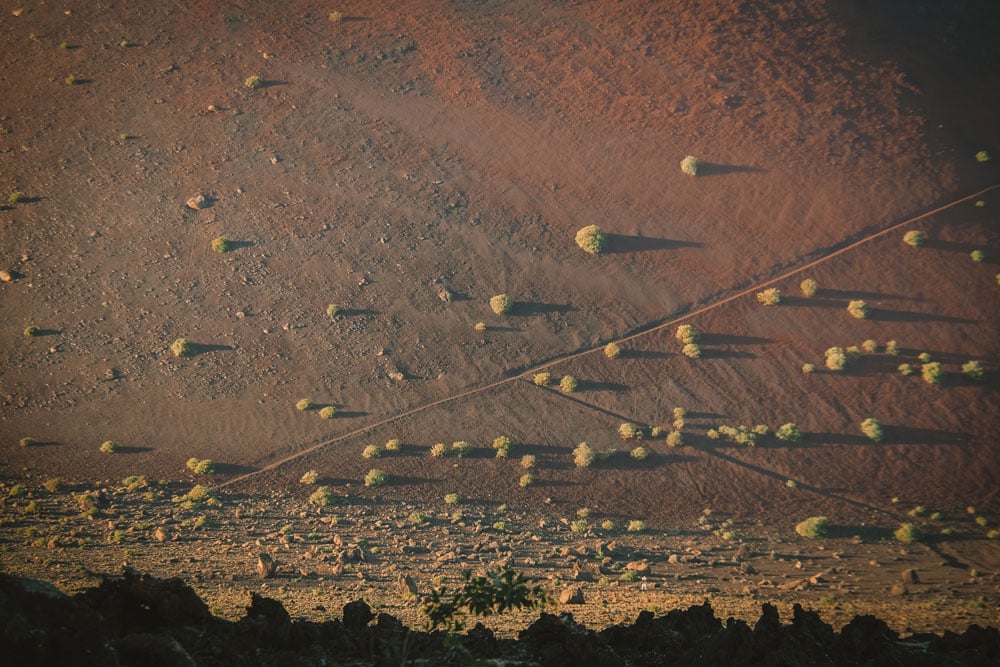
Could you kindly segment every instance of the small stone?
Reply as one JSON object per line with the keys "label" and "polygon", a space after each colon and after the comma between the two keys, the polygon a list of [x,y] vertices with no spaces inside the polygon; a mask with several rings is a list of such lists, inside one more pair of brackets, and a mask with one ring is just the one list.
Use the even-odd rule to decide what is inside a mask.
{"label": "small stone", "polygon": [[7,270],[0,270],[0,281],[5,282],[13,282],[14,278],[13,274]]}
{"label": "small stone", "polygon": [[903,571],[902,575],[902,579],[904,583],[909,584],[914,584],[919,583],[919,577],[917,572],[914,568],[910,568]]}
{"label": "small stone", "polygon": [[414,580],[408,575],[402,575],[398,578],[397,582],[400,592],[405,597],[416,597],[419,592],[418,588]]}
{"label": "small stone", "polygon": [[672,554],[668,557],[667,562],[670,564],[676,564],[680,561],[677,554]]}
{"label": "small stone", "polygon": [[169,536],[166,530],[162,526],[155,529],[154,534],[154,538],[159,542],[163,542],[167,540]]}
{"label": "small stone", "polygon": [[192,197],[187,200],[186,204],[190,209],[199,210],[209,207],[210,203],[207,197],[203,194],[199,194]]}
{"label": "small stone", "polygon": [[903,596],[907,595],[909,593],[908,589],[904,584],[900,583],[896,583],[892,585],[890,591],[890,595],[894,597]]}

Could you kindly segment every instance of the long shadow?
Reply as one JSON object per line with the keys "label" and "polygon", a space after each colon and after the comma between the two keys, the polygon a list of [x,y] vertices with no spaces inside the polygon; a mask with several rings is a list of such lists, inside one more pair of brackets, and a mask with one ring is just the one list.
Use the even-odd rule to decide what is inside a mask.
{"label": "long shadow", "polygon": [[226,475],[241,475],[250,473],[256,471],[258,468],[246,465],[229,463],[217,463],[214,464],[215,473]]}
{"label": "long shadow", "polygon": [[961,252],[965,254],[971,253],[974,250],[983,248],[985,244],[975,244],[938,240],[926,240],[924,246],[928,248],[948,251],[953,252]]}
{"label": "long shadow", "polygon": [[786,296],[782,295],[780,304],[781,306],[802,307],[831,308],[846,308],[848,300],[828,299],[814,296],[812,297]]}
{"label": "long shadow", "polygon": [[337,317],[349,317],[367,315],[378,315],[380,312],[370,309],[344,308],[337,312]]}
{"label": "long shadow", "polygon": [[581,380],[579,383],[578,391],[589,391],[593,392],[602,391],[606,391],[619,393],[628,391],[629,387],[625,384],[599,381],[589,381]]}
{"label": "long shadow", "polygon": [[934,314],[880,309],[871,309],[868,319],[875,321],[888,322],[941,322],[957,324],[975,324],[976,320]]}
{"label": "long shadow", "polygon": [[48,447],[61,445],[62,443],[58,441],[34,441],[29,445],[26,446],[30,448],[41,447]]}
{"label": "long shadow", "polygon": [[721,414],[710,412],[688,412],[685,418],[690,421],[696,419],[710,419],[717,420],[726,416]]}
{"label": "long shadow", "polygon": [[828,445],[875,446],[879,444],[862,435],[825,432],[810,432],[805,435],[804,442],[819,445]]}
{"label": "long shadow", "polygon": [[884,438],[883,444],[935,445],[965,445],[972,439],[968,434],[940,430],[891,425],[883,425]]}
{"label": "long shadow", "polygon": [[857,536],[864,542],[879,542],[887,539],[891,536],[893,531],[889,528],[867,525],[830,525],[828,528],[828,537],[842,539],[851,538]]}
{"label": "long shadow", "polygon": [[704,345],[763,345],[773,343],[773,339],[767,338],[726,334],[714,334],[706,333],[701,335],[700,342]]}
{"label": "long shadow", "polygon": [[[151,447],[135,446],[118,446],[115,452],[122,454],[137,454],[141,453],[150,452],[155,449]],[[219,465],[216,465],[216,469],[218,469]]]}
{"label": "long shadow", "polygon": [[923,299],[903,295],[857,290],[846,290],[826,288],[820,288],[817,292],[816,296],[837,299],[857,300],[859,299],[884,300],[923,301]]}
{"label": "long shadow", "polygon": [[55,329],[38,329],[32,334],[32,338],[33,337],[56,336],[61,334],[63,330]]}
{"label": "long shadow", "polygon": [[752,359],[756,358],[756,355],[745,351],[725,350],[705,349],[703,348],[701,355],[702,358],[709,359],[713,358],[724,359],[735,359],[739,358],[744,359]]}
{"label": "long shadow", "polygon": [[567,304],[550,304],[539,302],[516,302],[513,307],[511,313],[513,315],[527,316],[548,314],[553,313],[565,313],[577,310],[574,306]]}
{"label": "long shadow", "polygon": [[189,354],[186,356],[193,357],[200,356],[200,355],[216,351],[230,351],[235,349],[233,346],[227,345],[191,343],[191,348]]}
{"label": "long shadow", "polygon": [[608,254],[631,253],[646,251],[667,250],[673,250],[681,248],[699,248],[704,247],[702,243],[663,238],[647,237],[636,235],[608,234]]}
{"label": "long shadow", "polygon": [[252,247],[255,245],[253,241],[237,240],[229,240],[230,252],[240,249],[245,248]]}
{"label": "long shadow", "polygon": [[443,481],[440,479],[412,476],[404,476],[390,475],[389,480],[387,485],[392,486],[425,485],[423,484],[437,484]]}
{"label": "long shadow", "polygon": [[583,483],[574,481],[551,479],[536,479],[532,485],[536,487],[570,487],[583,485]]}
{"label": "long shadow", "polygon": [[675,355],[667,352],[652,350],[630,350],[626,349],[621,353],[621,357],[627,359],[661,359],[668,358]]}
{"label": "long shadow", "polygon": [[741,165],[720,163],[702,162],[699,161],[698,170],[698,177],[709,176],[718,176],[737,173],[766,173],[765,169],[749,165]]}
{"label": "long shadow", "polygon": [[257,89],[264,89],[274,87],[287,86],[290,82],[283,80],[262,80],[259,85]]}
{"label": "long shadow", "polygon": [[[518,327],[502,326],[497,326],[487,325],[484,332],[512,333],[517,332],[521,332],[524,330]],[[509,373],[512,375],[518,375],[522,372],[520,371]]]}
{"label": "long shadow", "polygon": [[369,413],[362,411],[356,411],[342,410],[338,409],[334,417],[334,419],[340,418],[345,419],[364,417],[369,415]]}

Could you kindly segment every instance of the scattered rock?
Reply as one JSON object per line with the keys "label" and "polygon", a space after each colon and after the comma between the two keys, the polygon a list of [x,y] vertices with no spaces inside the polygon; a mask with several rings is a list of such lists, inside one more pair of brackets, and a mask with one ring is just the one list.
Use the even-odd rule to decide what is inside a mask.
{"label": "scattered rock", "polygon": [[405,597],[416,597],[419,593],[418,587],[410,575],[402,575],[397,579],[397,584],[401,593]]}
{"label": "scattered rock", "polygon": [[903,596],[907,595],[909,593],[908,589],[904,584],[900,583],[894,583],[889,592],[890,595],[894,597]]}
{"label": "scattered rock", "polygon": [[6,270],[0,270],[0,281],[5,282],[12,282],[14,279],[14,275],[10,271]]}
{"label": "scattered rock", "polygon": [[904,583],[909,584],[914,584],[919,583],[919,578],[918,573],[914,568],[910,568],[903,571],[902,575],[902,579]]}
{"label": "scattered rock", "polygon": [[161,526],[156,528],[154,532],[154,538],[159,542],[163,542],[167,540],[169,536],[166,530]]}

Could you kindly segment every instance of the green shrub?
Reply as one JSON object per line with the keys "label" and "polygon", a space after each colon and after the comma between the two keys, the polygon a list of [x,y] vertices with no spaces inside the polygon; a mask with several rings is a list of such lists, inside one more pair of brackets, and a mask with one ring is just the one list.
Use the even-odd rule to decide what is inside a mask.
{"label": "green shrub", "polygon": [[898,355],[900,350],[898,342],[895,340],[891,340],[886,343],[885,348],[885,353],[888,355],[894,356]]}
{"label": "green shrub", "polygon": [[579,386],[579,382],[574,376],[566,375],[561,380],[559,386],[561,391],[568,394],[576,391]]}
{"label": "green shrub", "polygon": [[545,372],[534,374],[533,379],[533,383],[538,386],[546,386],[550,385],[552,381],[552,377],[551,373]]}
{"label": "green shrub", "polygon": [[382,453],[381,448],[373,444],[369,444],[363,449],[362,456],[367,459],[380,458]]}
{"label": "green shrub", "polygon": [[493,440],[492,446],[496,452],[496,458],[507,458],[514,443],[510,437],[506,436],[500,436]]}
{"label": "green shrub", "polygon": [[300,483],[309,485],[316,484],[320,478],[318,471],[313,468],[302,475],[300,479]]}
{"label": "green shrub", "polygon": [[845,367],[847,359],[843,349],[839,347],[831,347],[825,351],[825,364],[828,369],[832,371],[841,371]]}
{"label": "green shrub", "polygon": [[924,352],[918,355],[918,359],[923,363],[928,363],[932,361],[932,357],[929,352]]}
{"label": "green shrub", "polygon": [[823,516],[812,516],[795,525],[795,532],[802,536],[811,539],[823,538],[827,536],[829,531],[829,521],[827,517]]}
{"label": "green shrub", "polygon": [[520,463],[521,467],[525,469],[530,469],[535,467],[536,463],[536,455],[527,454],[522,457]]}
{"label": "green shrub", "polygon": [[62,481],[56,478],[52,478],[45,481],[43,485],[44,488],[51,493],[59,493],[62,488]]}
{"label": "green shrub", "polygon": [[682,353],[686,356],[692,359],[700,359],[702,352],[701,347],[696,343],[686,343],[682,349]]}
{"label": "green shrub", "polygon": [[907,376],[911,375],[913,372],[912,366],[908,363],[904,363],[899,365],[897,369],[902,375]]}
{"label": "green shrub", "polygon": [[791,442],[797,442],[801,441],[803,436],[801,431],[797,425],[793,423],[787,423],[782,425],[776,430],[775,435],[779,440]]}
{"label": "green shrub", "polygon": [[575,239],[578,246],[587,253],[594,254],[599,254],[606,250],[608,239],[607,234],[599,227],[595,225],[590,225],[580,229],[577,233]]}
{"label": "green shrub", "polygon": [[523,488],[530,486],[534,483],[534,476],[530,473],[525,473],[520,477],[519,482],[519,486]]}
{"label": "green shrub", "polygon": [[983,150],[977,152],[975,156],[976,160],[981,163],[985,163],[990,161],[991,157],[988,151]]}
{"label": "green shrub", "polygon": [[258,75],[251,75],[245,79],[244,84],[245,87],[251,90],[255,90],[261,87],[264,82],[262,78]]}
{"label": "green shrub", "polygon": [[905,233],[903,237],[903,242],[912,247],[921,247],[926,241],[926,236],[923,231],[911,230]]}
{"label": "green shrub", "polygon": [[377,469],[371,469],[366,475],[364,479],[364,483],[366,487],[380,487],[385,485],[388,481],[388,476],[384,471]]}
{"label": "green shrub", "polygon": [[686,417],[687,413],[686,409],[682,407],[676,407],[672,409],[672,414],[675,419],[682,419]]}
{"label": "green shrub", "polygon": [[584,519],[579,519],[571,522],[570,527],[572,532],[578,534],[583,534],[589,531],[589,523]]}
{"label": "green shrub", "polygon": [[196,474],[209,474],[213,472],[215,468],[212,460],[208,459],[199,459],[195,457],[192,457],[187,460],[186,465],[187,468]]}
{"label": "green shrub", "polygon": [[[488,572],[484,575],[473,576],[470,570],[462,572],[463,584],[454,594],[444,589],[434,589],[421,603],[420,612],[427,617],[427,631],[432,632],[442,626],[447,632],[456,633],[464,627],[466,614],[477,616],[487,616],[504,613],[511,610],[543,608],[549,598],[541,585],[529,588],[523,576],[509,569],[499,573]],[[505,522],[498,522],[493,528],[503,533],[507,529]]]}
{"label": "green shrub", "polygon": [[309,496],[309,502],[320,507],[326,507],[334,503],[337,498],[328,486],[320,486]]}
{"label": "green shrub", "polygon": [[303,398],[296,402],[295,408],[300,411],[305,411],[310,410],[314,407],[314,403],[308,398]]}
{"label": "green shrub", "polygon": [[624,440],[635,439],[642,439],[642,429],[636,423],[626,422],[620,425],[618,431],[620,438]]}
{"label": "green shrub", "polygon": [[171,350],[176,357],[190,356],[194,354],[195,346],[192,342],[184,338],[179,338],[171,344]]}
{"label": "green shrub", "polygon": [[435,443],[430,449],[430,456],[435,458],[444,456],[447,451],[447,446],[443,443]]}
{"label": "green shrub", "polygon": [[477,322],[474,326],[474,330],[478,332],[485,332],[487,329],[487,325],[483,322]]}
{"label": "green shrub", "polygon": [[815,280],[807,278],[800,283],[800,289],[803,295],[807,297],[813,297],[818,291],[818,284]]}
{"label": "green shrub", "polygon": [[971,379],[977,381],[982,380],[985,372],[978,361],[971,360],[961,366],[961,368],[963,373]]}
{"label": "green shrub", "polygon": [[795,480],[789,479],[787,479],[785,483],[786,488],[794,489],[798,488],[798,484]]}
{"label": "green shrub", "polygon": [[643,446],[639,446],[631,450],[630,455],[632,458],[638,461],[642,461],[647,459],[649,454],[647,450]]}
{"label": "green shrub", "polygon": [[604,349],[605,356],[610,359],[614,359],[619,357],[622,352],[622,348],[617,344],[612,342],[607,344]]}
{"label": "green shrub", "polygon": [[455,457],[461,458],[470,453],[473,449],[472,443],[465,441],[454,441],[451,446],[451,452]]}
{"label": "green shrub", "polygon": [[844,350],[846,359],[848,362],[856,360],[860,358],[861,354],[860,349],[856,346],[849,346]]}
{"label": "green shrub", "polygon": [[655,426],[650,429],[650,436],[655,439],[656,438],[664,437],[667,432],[666,429],[660,426]]}
{"label": "green shrub", "polygon": [[233,245],[231,241],[225,237],[217,237],[211,241],[211,248],[216,252],[221,253],[225,253],[232,249]]}
{"label": "green shrub", "polygon": [[679,431],[672,431],[667,435],[666,440],[666,445],[672,448],[679,447],[683,445],[683,434]]}
{"label": "green shrub", "polygon": [[801,369],[803,374],[807,374],[814,373],[816,369],[815,364],[807,362],[803,364]]}
{"label": "green shrub", "polygon": [[672,424],[674,430],[680,430],[684,428],[686,424],[685,418],[681,417],[677,417],[679,418],[675,418]]}
{"label": "green shrub", "polygon": [[627,526],[627,532],[636,533],[643,532],[646,528],[644,521],[640,520],[630,520]]}
{"label": "green shrub", "polygon": [[418,512],[413,512],[409,515],[408,520],[411,524],[418,525],[422,524],[428,521],[428,517],[422,513]]}
{"label": "green shrub", "polygon": [[109,440],[103,442],[100,447],[100,451],[107,454],[111,454],[118,451],[118,445],[114,442]]}
{"label": "green shrub", "polygon": [[334,23],[338,23],[342,21],[344,17],[342,13],[338,11],[332,11],[328,16],[329,21]]}
{"label": "green shrub", "polygon": [[28,437],[24,437],[19,440],[19,447],[28,447],[33,445],[37,442],[35,439]]}
{"label": "green shrub", "polygon": [[458,505],[460,502],[460,496],[456,493],[449,493],[444,496],[444,500],[446,504],[451,505]]}
{"label": "green shrub", "polygon": [[974,250],[969,254],[973,262],[979,263],[983,262],[985,258],[985,254],[982,250],[976,249],[978,250]]}
{"label": "green shrub", "polygon": [[868,339],[862,342],[861,347],[865,352],[873,354],[878,352],[878,343],[872,339]]}
{"label": "green shrub", "polygon": [[15,191],[10,193],[7,199],[8,204],[15,205],[23,201],[27,197],[24,193],[19,191]]}
{"label": "green shrub", "polygon": [[869,315],[870,311],[865,301],[861,300],[853,300],[849,302],[847,309],[851,316],[858,319],[866,319]]}
{"label": "green shrub", "polygon": [[326,420],[331,419],[335,416],[336,412],[335,407],[331,406],[326,406],[319,410],[318,414],[322,419]]}
{"label": "green shrub", "polygon": [[335,318],[341,311],[341,307],[337,304],[331,303],[326,306],[326,314],[331,318]]}
{"label": "green shrub", "polygon": [[490,300],[490,306],[494,313],[498,315],[504,315],[509,313],[513,307],[514,303],[513,298],[506,294],[494,295]]}
{"label": "green shrub", "polygon": [[862,421],[860,425],[860,429],[868,438],[874,442],[880,442],[883,438],[883,430],[879,421],[873,417],[869,417]]}
{"label": "green shrub", "polygon": [[24,328],[23,335],[26,337],[34,337],[41,334],[41,329],[36,326],[32,325]]}
{"label": "green shrub", "polygon": [[81,80],[74,75],[71,74],[66,77],[64,81],[66,85],[72,86],[78,84]]}
{"label": "green shrub", "polygon": [[922,541],[923,536],[918,527],[911,523],[902,523],[894,532],[894,536],[897,541],[905,544],[909,544]]}
{"label": "green shrub", "polygon": [[680,163],[681,172],[692,177],[697,176],[700,166],[699,160],[696,157],[688,155]]}
{"label": "green shrub", "polygon": [[402,443],[400,439],[391,439],[386,442],[385,446],[385,450],[389,452],[397,453],[401,451],[402,447]]}
{"label": "green shrub", "polygon": [[600,525],[602,529],[606,531],[610,531],[614,530],[615,526],[615,522],[609,519],[605,519],[607,520],[602,521]]}
{"label": "green shrub", "polygon": [[697,328],[689,324],[683,324],[677,327],[675,334],[676,339],[685,344],[697,343],[700,338],[701,333]]}
{"label": "green shrub", "polygon": [[597,456],[596,452],[585,442],[582,442],[573,450],[574,462],[577,467],[584,468],[588,467],[593,463]]}
{"label": "green shrub", "polygon": [[780,290],[776,288],[769,288],[757,293],[756,297],[759,302],[766,306],[778,305],[781,300]]}
{"label": "green shrub", "polygon": [[930,362],[922,365],[921,370],[922,377],[925,382],[932,384],[939,384],[944,376],[944,372],[939,362]]}

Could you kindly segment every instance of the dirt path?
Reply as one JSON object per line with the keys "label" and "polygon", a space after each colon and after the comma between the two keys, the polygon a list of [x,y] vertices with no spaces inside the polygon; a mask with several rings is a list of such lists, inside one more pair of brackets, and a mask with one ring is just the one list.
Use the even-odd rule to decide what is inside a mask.
{"label": "dirt path", "polygon": [[[914,223],[947,210],[962,203],[976,199],[1000,187],[999,183],[897,223],[830,251],[821,257],[672,319],[644,328],[636,333],[611,341],[620,344],[629,342],[667,328],[713,310],[798,274],[805,272],[852,250]],[[516,375],[418,406],[324,441],[273,462],[254,471],[219,483],[215,488],[220,489],[234,486],[262,473],[274,470],[324,448],[429,409],[492,390],[529,377],[548,368],[600,351],[605,346],[602,344],[552,360],[530,368]],[[886,511],[864,505],[866,509],[882,512]],[[596,407],[581,401],[584,405],[596,410]],[[858,502],[840,498],[846,502]]]}

